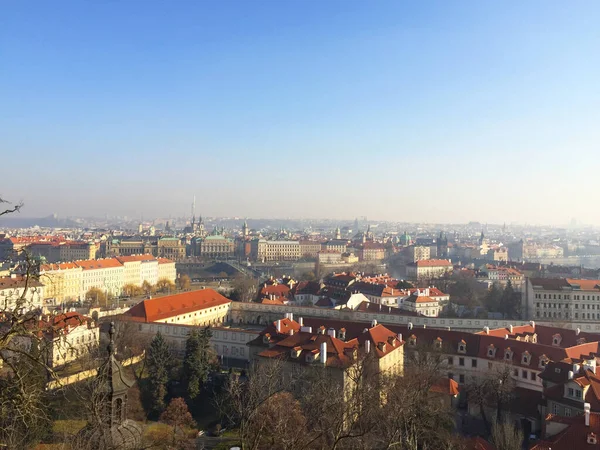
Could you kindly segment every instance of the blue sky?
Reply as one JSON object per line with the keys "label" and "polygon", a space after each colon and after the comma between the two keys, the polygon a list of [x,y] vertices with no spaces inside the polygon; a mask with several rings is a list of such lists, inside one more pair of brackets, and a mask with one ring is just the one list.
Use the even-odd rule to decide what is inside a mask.
{"label": "blue sky", "polygon": [[100,1],[4,2],[0,22],[0,150],[8,170],[3,173],[0,190],[5,197],[26,202],[22,215],[90,215],[117,214],[159,216],[187,214],[193,194],[197,195],[197,209],[206,215],[264,217],[317,217],[350,218],[363,214],[373,219],[442,222],[478,220],[488,222],[567,223],[572,216],[583,222],[600,224],[600,210],[595,208],[600,151],[600,2],[592,1],[469,2],[339,1],[197,1],[106,0]]}

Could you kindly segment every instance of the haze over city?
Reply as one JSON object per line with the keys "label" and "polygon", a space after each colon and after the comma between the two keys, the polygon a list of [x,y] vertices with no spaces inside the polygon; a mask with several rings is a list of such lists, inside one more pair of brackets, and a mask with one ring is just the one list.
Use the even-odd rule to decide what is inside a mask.
{"label": "haze over city", "polygon": [[191,2],[66,2],[5,2],[0,19],[0,80],[2,153],[10,170],[3,171],[2,197],[26,203],[21,215],[33,217],[56,213],[62,216],[119,215],[153,217],[189,215],[192,196],[197,195],[197,210],[204,215],[275,218],[293,217],[347,219],[362,215],[378,220],[447,223],[467,222],[567,224],[573,216],[581,223],[600,225],[600,211],[595,207],[598,165],[600,77],[599,2],[375,2]]}

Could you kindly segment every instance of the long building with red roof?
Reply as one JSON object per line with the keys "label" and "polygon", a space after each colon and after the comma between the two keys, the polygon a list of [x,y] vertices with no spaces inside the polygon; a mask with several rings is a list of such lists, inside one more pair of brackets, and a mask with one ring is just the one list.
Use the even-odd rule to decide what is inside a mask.
{"label": "long building with red roof", "polygon": [[216,325],[222,323],[228,315],[231,301],[212,289],[202,289],[171,295],[143,300],[125,313],[125,319],[139,322],[150,323],[154,322],[184,324],[192,324],[202,326]]}

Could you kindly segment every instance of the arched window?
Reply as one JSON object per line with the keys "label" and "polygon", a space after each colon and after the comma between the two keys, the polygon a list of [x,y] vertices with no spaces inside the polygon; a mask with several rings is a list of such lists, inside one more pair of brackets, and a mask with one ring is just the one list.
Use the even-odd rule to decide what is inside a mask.
{"label": "arched window", "polygon": [[119,423],[122,421],[123,417],[123,401],[120,397],[116,399],[115,418],[114,416],[115,421]]}

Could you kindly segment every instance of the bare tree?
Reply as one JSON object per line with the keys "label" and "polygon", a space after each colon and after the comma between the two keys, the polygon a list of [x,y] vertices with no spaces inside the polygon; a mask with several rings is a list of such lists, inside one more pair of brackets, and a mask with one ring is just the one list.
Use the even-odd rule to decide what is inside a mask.
{"label": "bare tree", "polygon": [[503,420],[502,422],[495,421],[492,423],[491,434],[492,442],[497,450],[521,450],[523,447],[524,436],[522,430],[514,426],[513,424]]}
{"label": "bare tree", "polygon": [[17,203],[13,203],[5,199],[0,194],[0,206],[4,206],[4,208],[0,208],[0,216],[7,215],[12,213],[19,212],[22,207],[23,207],[23,203],[21,202]]}
{"label": "bare tree", "polygon": [[232,283],[233,289],[233,294],[238,301],[245,302],[251,302],[255,298],[257,291],[257,281],[253,278],[246,275],[239,273],[235,278]]}
{"label": "bare tree", "polygon": [[439,381],[446,362],[442,349],[429,346],[419,346],[406,353],[406,369],[403,377],[391,377],[386,380],[383,391],[386,399],[385,407],[381,411],[375,438],[377,448],[391,448],[403,450],[457,448],[458,443],[451,437],[454,429],[453,411],[443,394],[432,393],[433,386]]}
{"label": "bare tree", "polygon": [[466,388],[470,405],[478,406],[480,414],[488,433],[492,433],[492,420],[488,415],[487,410],[495,410],[496,414],[495,421],[499,423],[503,422],[503,411],[514,397],[515,382],[512,377],[512,366],[506,363],[502,363],[491,373],[468,384]]}

